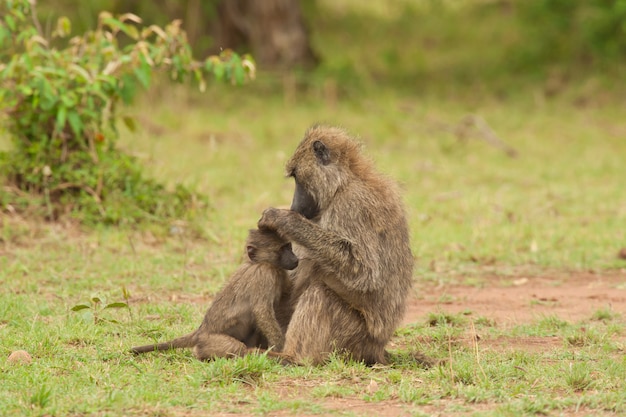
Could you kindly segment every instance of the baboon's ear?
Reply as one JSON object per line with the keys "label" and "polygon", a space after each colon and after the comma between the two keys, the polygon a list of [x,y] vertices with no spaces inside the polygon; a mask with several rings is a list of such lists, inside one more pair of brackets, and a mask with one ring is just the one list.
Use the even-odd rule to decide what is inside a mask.
{"label": "baboon's ear", "polygon": [[330,151],[323,142],[319,141],[315,141],[313,144],[313,149],[318,160],[322,165],[328,165],[331,161],[331,156]]}
{"label": "baboon's ear", "polygon": [[250,245],[249,244],[246,248],[249,259],[253,262],[257,261],[256,260],[256,249],[254,246]]}

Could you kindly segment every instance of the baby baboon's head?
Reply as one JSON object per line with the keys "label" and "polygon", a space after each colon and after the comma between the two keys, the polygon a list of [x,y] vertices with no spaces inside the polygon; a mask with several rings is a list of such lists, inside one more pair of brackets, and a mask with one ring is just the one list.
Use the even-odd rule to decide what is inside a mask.
{"label": "baby baboon's head", "polygon": [[295,269],[298,265],[298,259],[292,250],[291,243],[283,240],[273,231],[267,230],[251,229],[246,244],[246,248],[247,254],[251,262],[256,263],[268,263],[274,266],[282,269],[291,270]]}

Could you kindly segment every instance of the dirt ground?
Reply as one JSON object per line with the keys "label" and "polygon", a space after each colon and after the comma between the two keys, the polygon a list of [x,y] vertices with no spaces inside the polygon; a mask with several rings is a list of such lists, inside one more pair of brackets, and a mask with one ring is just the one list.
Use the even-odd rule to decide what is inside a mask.
{"label": "dirt ground", "polygon": [[563,320],[574,322],[591,318],[592,314],[600,309],[607,309],[626,317],[626,270],[622,270],[597,274],[589,272],[556,272],[537,276],[499,277],[487,277],[478,284],[472,286],[457,284],[428,285],[428,284],[417,285],[415,293],[410,300],[404,320],[404,324],[423,322],[428,314],[434,312],[456,313],[469,312],[475,317],[484,317],[495,321],[499,327],[508,327],[529,322],[545,316],[556,316]]}
{"label": "dirt ground", "polygon": [[[424,322],[430,313],[463,313],[492,320],[500,329],[531,322],[546,316],[554,316],[569,322],[577,322],[590,319],[595,311],[608,309],[626,318],[626,270],[622,270],[597,274],[589,272],[556,272],[514,277],[487,277],[475,285],[457,284],[418,284],[410,299],[403,325]],[[411,415],[414,411],[398,401],[369,402],[358,399],[326,398],[321,402],[327,410],[366,416],[396,416]],[[478,345],[491,350],[527,350],[535,352],[562,347],[562,341],[557,337],[520,337],[480,341]],[[474,404],[468,409],[459,403],[456,411],[452,412],[454,400],[447,400],[437,404],[433,403],[419,408],[424,415],[441,416],[468,416],[474,413],[491,411],[496,406],[488,404]],[[575,417],[589,415],[590,410],[562,410],[566,415]],[[600,415],[611,416],[617,415],[608,412]]]}

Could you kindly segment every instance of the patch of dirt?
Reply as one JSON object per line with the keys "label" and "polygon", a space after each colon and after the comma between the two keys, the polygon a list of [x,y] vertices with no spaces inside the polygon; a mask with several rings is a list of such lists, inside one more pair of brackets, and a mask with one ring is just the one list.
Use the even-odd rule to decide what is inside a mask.
{"label": "patch of dirt", "polygon": [[[570,322],[589,320],[597,310],[607,309],[626,318],[626,270],[597,274],[586,272],[552,272],[539,275],[510,277],[487,276],[478,285],[456,284],[437,285],[428,283],[417,284],[416,289],[410,298],[403,324],[424,323],[430,313],[471,313],[471,317],[481,317],[495,322],[500,327],[505,328],[532,322],[546,316],[554,316]],[[394,400],[382,401],[367,401],[357,398],[343,398],[325,397],[316,402],[327,411],[321,415],[339,414],[371,416],[395,416],[414,415],[417,406]],[[558,337],[524,337],[502,337],[479,341],[480,348],[497,351],[520,350],[539,352],[561,348],[564,342]],[[491,412],[499,405],[494,403],[476,403],[469,406],[461,401],[447,399],[418,407],[421,413],[429,415],[445,415],[457,417],[473,415],[477,412]],[[299,391],[310,389],[304,386],[291,386],[279,391],[282,399],[295,398],[305,395]],[[585,410],[564,410],[566,415],[579,416],[586,415]],[[474,343],[469,337],[461,343]],[[366,391],[367,381],[360,381]],[[608,412],[603,415],[612,416],[617,414]]]}
{"label": "patch of dirt", "polygon": [[500,337],[493,339],[480,340],[479,345],[481,350],[510,351],[518,351],[522,349],[528,352],[541,352],[563,347],[563,341],[560,337],[556,337]]}
{"label": "patch of dirt", "polygon": [[445,284],[441,285],[417,284],[415,293],[409,301],[403,324],[424,322],[429,313],[442,312],[454,314],[461,313],[470,313],[474,317],[483,317],[495,321],[499,327],[505,328],[529,322],[545,316],[556,316],[561,319],[571,322],[591,319],[594,312],[607,309],[626,318],[626,270],[598,274],[583,272],[559,272],[551,275],[511,277],[486,277],[479,285]]}

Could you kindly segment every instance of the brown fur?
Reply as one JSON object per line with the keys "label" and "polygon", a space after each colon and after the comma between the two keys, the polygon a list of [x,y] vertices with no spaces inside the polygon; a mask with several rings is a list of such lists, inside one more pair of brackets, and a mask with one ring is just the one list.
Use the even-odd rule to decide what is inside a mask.
{"label": "brown fur", "polygon": [[275,307],[284,321],[288,321],[284,305],[289,305],[288,296],[291,285],[286,270],[295,268],[298,264],[298,259],[291,250],[291,246],[274,233],[267,231],[251,230],[246,245],[248,260],[239,267],[216,297],[206,313],[203,321],[199,328],[191,333],[168,342],[131,348],[132,353],[140,353],[177,348],[192,348],[195,357],[202,361],[218,357],[241,356],[255,347],[271,347],[279,351],[283,349],[284,341],[284,331],[277,320]]}
{"label": "brown fur", "polygon": [[315,364],[323,362],[334,351],[346,354],[357,360],[370,364],[389,362],[385,347],[404,314],[406,298],[411,286],[413,265],[407,222],[402,202],[394,183],[376,171],[372,163],[362,155],[359,144],[342,129],[322,126],[315,126],[308,130],[286,166],[287,174],[295,178],[296,188],[291,210],[267,209],[259,222],[259,228],[274,230],[282,237],[294,243],[294,249],[301,260],[293,275],[294,282],[293,299],[296,307],[287,330],[284,352],[299,361],[310,361]]}

